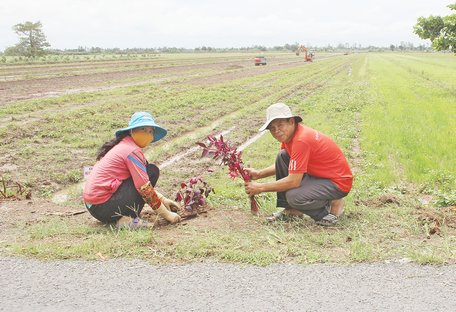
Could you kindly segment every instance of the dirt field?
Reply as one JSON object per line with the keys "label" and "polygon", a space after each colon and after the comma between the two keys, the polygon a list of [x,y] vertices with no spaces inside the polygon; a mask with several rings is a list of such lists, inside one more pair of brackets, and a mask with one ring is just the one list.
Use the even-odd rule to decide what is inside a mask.
{"label": "dirt field", "polygon": [[[92,73],[86,68],[82,68],[80,72],[72,73],[65,72],[69,68],[46,66],[40,70],[40,76],[57,76],[50,78],[40,78],[28,79],[21,71],[21,67],[14,70],[16,76],[10,74],[9,81],[3,81],[0,77],[0,106],[19,100],[44,98],[77,93],[110,90],[121,87],[136,85],[153,82],[171,81],[179,79],[184,79],[186,83],[198,85],[207,85],[226,82],[230,80],[253,76],[273,71],[302,65],[302,60],[283,58],[278,58],[266,66],[252,68],[252,60],[244,58],[231,60],[227,59],[216,62],[182,65],[178,64],[171,66],[164,65],[154,68],[130,69],[143,66],[143,63],[133,64],[122,70],[118,70],[119,63],[105,63],[101,73]],[[206,70],[213,70],[213,73],[203,77],[198,73]],[[161,78],[147,78],[153,76],[164,76]],[[136,79],[134,82],[121,82]],[[30,69],[25,67],[25,71]]]}
{"label": "dirt field", "polygon": [[[270,59],[268,66],[255,67],[252,60],[248,57],[240,57],[191,61],[181,61],[174,64],[147,64],[147,62],[107,62],[100,64],[46,65],[31,67],[26,65],[2,68],[4,73],[8,71],[4,81],[0,80],[0,106],[5,106],[18,101],[57,97],[68,94],[78,94],[86,92],[99,92],[148,83],[166,83],[178,80],[182,83],[194,86],[206,86],[216,84],[222,84],[232,80],[255,76],[276,71],[306,65],[300,58],[278,56]],[[18,224],[27,225],[42,222],[54,216],[67,217],[81,222],[95,225],[99,223],[86,212],[82,206],[71,206],[63,204],[58,204],[32,195],[32,199],[16,201],[9,200],[1,202],[0,241],[7,241],[16,228]],[[222,211],[210,209],[207,213],[183,222],[181,226],[185,226],[186,222],[201,224],[202,229],[208,226],[218,227],[223,224],[229,228],[231,222],[235,222],[239,226],[243,226],[247,223],[244,214],[234,212],[237,216],[228,216]],[[183,160],[186,164],[183,170],[179,169],[181,176],[204,175],[207,169],[207,161],[199,160],[199,152],[193,152]],[[32,123],[40,121],[44,113],[50,113],[62,110],[44,107],[35,111],[14,117],[18,121],[24,127]],[[13,171],[16,166],[4,159],[0,171],[6,172]],[[162,186],[167,187],[176,183],[176,179],[169,179],[164,171]],[[44,177],[40,182],[45,185],[51,185],[55,184]],[[11,117],[0,117],[6,127]],[[154,223],[154,215],[148,215]],[[257,128],[254,120],[251,127]],[[162,220],[157,225],[167,224]],[[73,109],[81,109],[80,104]],[[65,110],[73,110],[70,106]],[[247,124],[242,128],[248,128]],[[58,189],[58,185],[53,185]]]}
{"label": "dirt field", "polygon": [[[188,59],[162,62],[132,61],[103,63],[5,67],[0,70],[8,78],[0,79],[0,134],[4,143],[0,157],[0,174],[21,182],[32,180],[32,195],[30,199],[10,200],[0,201],[0,243],[7,247],[35,225],[45,224],[56,219],[73,224],[83,224],[96,229],[105,229],[84,208],[81,201],[81,166],[94,163],[94,153],[99,146],[116,128],[123,127],[132,109],[158,108],[158,112],[164,111],[160,121],[171,130],[167,138],[146,152],[146,156],[159,166],[163,166],[157,189],[172,199],[180,182],[194,176],[210,177],[219,167],[214,161],[200,158],[200,151],[195,148],[195,141],[203,139],[210,133],[226,133],[237,147],[255,136],[264,118],[262,111],[271,103],[281,101],[304,104],[301,108],[314,120],[323,119],[316,126],[325,127],[328,123],[324,116],[328,111],[339,118],[341,126],[334,132],[345,147],[355,174],[363,174],[364,157],[360,142],[361,109],[365,95],[356,94],[369,84],[364,74],[367,61],[360,56],[339,56],[317,57],[314,63],[306,63],[294,56],[277,55],[270,58],[267,66],[256,67],[249,57]],[[160,249],[166,250],[192,239],[195,232],[208,235],[195,245],[203,246],[213,233],[220,235],[222,241],[233,233],[250,232],[250,240],[262,237],[252,248],[274,250],[278,247],[267,248],[272,241],[277,241],[284,254],[277,257],[279,262],[293,262],[298,255],[301,262],[323,261],[325,254],[330,254],[328,261],[353,259],[359,245],[361,249],[360,262],[387,257],[376,247],[383,243],[396,252],[404,239],[421,246],[436,246],[446,253],[438,261],[452,260],[451,238],[456,228],[454,207],[437,209],[429,205],[434,196],[422,194],[415,185],[405,184],[400,194],[388,190],[381,196],[359,197],[360,189],[349,200],[350,207],[345,219],[347,226],[329,230],[318,228],[310,218],[269,229],[263,218],[270,210],[262,210],[260,218],[252,217],[248,212],[246,196],[231,193],[232,188],[242,189],[241,181],[231,181],[225,175],[216,182],[222,190],[226,182],[229,193],[220,195],[213,207],[208,207],[206,211],[175,226],[169,226],[162,220],[157,222]],[[209,243],[208,251],[191,250],[193,256],[183,255],[182,259],[214,255],[242,262],[251,260],[235,253],[246,245],[236,242],[226,248],[235,252],[227,255]],[[311,233],[310,257],[300,250],[302,243]],[[304,237],[293,242],[296,247],[287,247],[282,236],[292,240],[296,232]],[[324,106],[319,108],[313,98],[323,97]],[[69,236],[67,244],[74,239],[80,242],[87,238]],[[336,242],[328,243],[331,232],[336,234]],[[156,223],[155,216],[149,213],[146,218]],[[356,73],[358,81],[347,83]],[[311,255],[314,249],[319,249],[322,254]],[[387,228],[378,220],[388,220]],[[50,234],[49,242],[54,240],[54,234]],[[265,147],[270,148],[270,143],[261,143]]]}

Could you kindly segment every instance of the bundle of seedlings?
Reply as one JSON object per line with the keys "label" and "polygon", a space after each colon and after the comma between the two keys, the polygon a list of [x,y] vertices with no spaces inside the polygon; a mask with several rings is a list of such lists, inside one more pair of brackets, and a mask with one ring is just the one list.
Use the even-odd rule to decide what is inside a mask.
{"label": "bundle of seedlings", "polygon": [[[245,182],[250,182],[250,176],[244,169],[243,163],[241,158],[242,152],[237,150],[237,147],[232,146],[229,141],[225,141],[221,134],[218,140],[214,135],[210,135],[207,137],[210,143],[206,144],[201,142],[196,143],[203,148],[202,157],[211,157],[214,159],[221,159],[221,164],[228,166],[228,172],[229,176],[233,179],[237,177],[241,177]],[[253,215],[258,215],[259,211],[259,205],[254,196],[250,196],[250,201],[251,211]]]}
{"label": "bundle of seedlings", "polygon": [[[180,183],[180,189],[176,192],[175,200],[180,207],[171,207],[170,209],[181,216],[182,220],[193,218],[203,213],[206,213],[208,208],[206,200],[210,192],[215,193],[213,188],[201,177],[192,177],[189,181]],[[153,222],[155,226],[164,226],[169,224],[166,220],[157,217],[157,214],[151,209],[141,211],[141,217],[148,221]]]}
{"label": "bundle of seedlings", "polygon": [[180,188],[176,194],[175,201],[181,204],[182,209],[178,212],[180,216],[184,219],[192,218],[202,213],[206,213],[207,204],[206,199],[211,192],[215,193],[213,188],[201,177],[193,177],[187,182],[183,182],[180,184]]}

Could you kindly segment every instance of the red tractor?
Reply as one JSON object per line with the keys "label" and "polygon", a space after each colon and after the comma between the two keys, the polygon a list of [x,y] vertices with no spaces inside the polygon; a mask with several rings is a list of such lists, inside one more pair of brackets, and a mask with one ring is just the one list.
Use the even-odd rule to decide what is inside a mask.
{"label": "red tractor", "polygon": [[264,65],[268,64],[267,63],[267,61],[266,57],[262,56],[256,56],[254,62],[255,66]]}

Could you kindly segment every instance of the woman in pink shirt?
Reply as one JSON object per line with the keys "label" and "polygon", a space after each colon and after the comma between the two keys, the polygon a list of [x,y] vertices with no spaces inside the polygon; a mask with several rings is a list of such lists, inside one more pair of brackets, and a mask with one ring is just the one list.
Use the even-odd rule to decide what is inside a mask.
{"label": "woman in pink shirt", "polygon": [[152,225],[139,218],[141,211],[146,203],[159,215],[171,223],[176,223],[180,221],[180,216],[172,211],[178,209],[178,204],[160,194],[154,189],[159,176],[159,170],[157,166],[148,163],[142,150],[150,144],[163,138],[168,133],[165,129],[156,124],[151,114],[144,112],[135,112],[131,118],[128,127],[116,131],[115,138],[102,146],[97,157],[97,162],[90,173],[83,192],[84,203],[90,214],[100,221],[107,224],[115,224],[119,226],[138,227],[151,227]]}

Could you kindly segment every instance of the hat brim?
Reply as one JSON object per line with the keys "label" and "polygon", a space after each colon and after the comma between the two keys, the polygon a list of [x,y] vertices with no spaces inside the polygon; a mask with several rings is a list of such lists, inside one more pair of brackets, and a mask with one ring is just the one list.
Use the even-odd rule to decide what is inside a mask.
{"label": "hat brim", "polygon": [[275,120],[278,119],[295,118],[296,122],[301,122],[302,120],[303,119],[299,116],[294,116],[290,115],[292,116],[280,116],[272,118],[269,120],[267,120],[259,130],[260,132],[266,130],[270,123]]}
{"label": "hat brim", "polygon": [[163,128],[154,122],[147,120],[147,121],[124,128],[120,129],[115,132],[116,137],[120,135],[122,133],[129,130],[140,127],[149,126],[153,127],[154,129],[154,140],[151,142],[156,142],[166,136],[167,132],[167,130]]}

